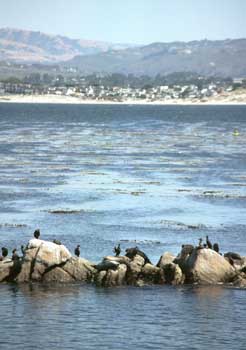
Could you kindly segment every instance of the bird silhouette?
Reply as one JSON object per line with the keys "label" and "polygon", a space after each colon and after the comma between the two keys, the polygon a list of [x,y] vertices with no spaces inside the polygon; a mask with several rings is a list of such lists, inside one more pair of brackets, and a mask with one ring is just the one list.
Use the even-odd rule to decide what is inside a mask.
{"label": "bird silhouette", "polygon": [[206,237],[206,243],[208,248],[211,249],[212,249],[212,244],[207,235]]}
{"label": "bird silhouette", "polygon": [[120,255],[121,251],[120,244],[117,244],[119,245],[114,247],[114,252],[116,257]]}
{"label": "bird silhouette", "polygon": [[77,245],[77,246],[74,251],[74,253],[78,258],[80,255],[80,245]]}

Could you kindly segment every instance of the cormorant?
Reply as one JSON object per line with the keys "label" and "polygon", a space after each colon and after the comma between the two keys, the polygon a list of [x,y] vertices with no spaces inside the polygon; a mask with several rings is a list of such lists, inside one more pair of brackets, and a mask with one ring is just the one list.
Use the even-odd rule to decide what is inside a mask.
{"label": "cormorant", "polygon": [[206,237],[206,243],[208,248],[211,249],[212,249],[212,244],[207,235]]}
{"label": "cormorant", "polygon": [[202,238],[199,239],[199,243],[198,247],[199,249],[203,248],[202,242]]}
{"label": "cormorant", "polygon": [[21,251],[24,256],[25,254],[25,249],[24,245],[21,245]]}
{"label": "cormorant", "polygon": [[39,239],[40,235],[40,231],[41,230],[37,229],[33,232],[35,233],[33,234],[36,239]]}
{"label": "cormorant", "polygon": [[12,252],[12,260],[14,261],[18,261],[19,259],[19,255],[17,253],[17,249],[14,249]]}
{"label": "cormorant", "polygon": [[2,248],[2,256],[0,256],[0,261],[2,261],[5,257],[6,259],[6,255],[7,257],[9,252],[7,248],[3,247]]}
{"label": "cormorant", "polygon": [[213,246],[213,250],[218,253],[219,253],[219,247],[218,243],[214,243]]}
{"label": "cormorant", "polygon": [[8,253],[8,249],[6,247],[2,247],[2,256],[3,258],[7,257]]}
{"label": "cormorant", "polygon": [[77,246],[74,251],[74,253],[78,258],[80,255],[80,245],[77,245]]}
{"label": "cormorant", "polygon": [[117,244],[119,245],[114,247],[114,252],[116,257],[120,255],[121,251],[120,244]]}

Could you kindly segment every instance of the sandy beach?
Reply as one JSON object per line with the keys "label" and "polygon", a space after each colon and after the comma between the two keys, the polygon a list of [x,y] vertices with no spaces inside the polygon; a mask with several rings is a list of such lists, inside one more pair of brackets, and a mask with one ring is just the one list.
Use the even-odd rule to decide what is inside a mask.
{"label": "sandy beach", "polygon": [[153,101],[145,100],[126,100],[121,102],[119,101],[102,100],[90,99],[81,99],[81,97],[76,96],[54,95],[16,95],[12,94],[6,95],[0,95],[0,102],[9,103],[33,103],[56,104],[114,104],[153,105],[222,105],[226,104],[235,105],[246,105],[246,90],[242,90],[231,93],[227,93],[212,97],[200,100],[201,99],[177,99],[157,100]]}

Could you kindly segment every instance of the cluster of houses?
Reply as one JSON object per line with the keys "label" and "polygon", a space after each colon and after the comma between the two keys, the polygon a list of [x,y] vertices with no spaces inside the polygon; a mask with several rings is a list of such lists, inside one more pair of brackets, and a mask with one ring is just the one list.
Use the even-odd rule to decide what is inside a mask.
{"label": "cluster of houses", "polygon": [[232,85],[224,86],[226,85],[221,86],[215,83],[204,85],[200,88],[196,85],[193,84],[189,85],[177,85],[167,86],[169,85],[142,88],[126,87],[121,87],[117,86],[113,87],[107,87],[102,85],[60,86],[55,86],[39,85],[20,83],[0,82],[0,95],[14,94],[31,95],[58,95],[75,97],[86,100],[117,101],[119,102],[137,100],[158,101],[176,99],[202,99],[215,96],[225,92],[230,92],[234,89]]}

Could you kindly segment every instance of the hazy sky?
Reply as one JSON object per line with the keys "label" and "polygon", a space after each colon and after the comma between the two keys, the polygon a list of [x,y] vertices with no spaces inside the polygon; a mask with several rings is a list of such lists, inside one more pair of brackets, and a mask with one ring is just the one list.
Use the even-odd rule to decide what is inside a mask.
{"label": "hazy sky", "polygon": [[40,31],[53,34],[60,34],[75,38],[80,38],[141,44],[159,41],[165,42],[177,40],[210,39],[220,39],[246,37],[246,0],[87,0],[0,0],[0,27],[10,27]]}

